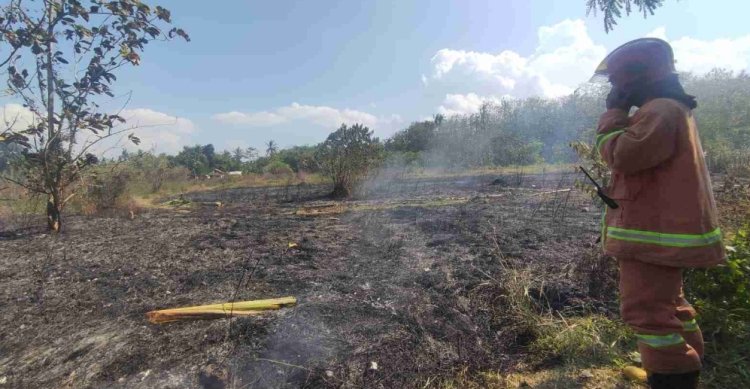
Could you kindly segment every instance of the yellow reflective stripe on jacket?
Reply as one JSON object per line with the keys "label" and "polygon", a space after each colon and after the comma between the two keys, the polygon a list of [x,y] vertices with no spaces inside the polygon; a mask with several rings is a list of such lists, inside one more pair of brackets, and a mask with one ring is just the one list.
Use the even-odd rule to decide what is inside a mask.
{"label": "yellow reflective stripe on jacket", "polygon": [[636,334],[637,340],[651,347],[658,348],[671,346],[681,344],[685,342],[684,338],[678,333],[671,333],[673,334],[660,335]]}
{"label": "yellow reflective stripe on jacket", "polygon": [[683,331],[688,332],[694,332],[698,330],[699,328],[697,323],[695,319],[690,319],[692,320],[684,321],[682,322],[683,326]]}
{"label": "yellow reflective stripe on jacket", "polygon": [[607,237],[619,240],[640,243],[651,244],[669,247],[698,247],[709,246],[721,242],[722,236],[719,228],[704,234],[676,234],[620,228],[611,226],[607,228]]}
{"label": "yellow reflective stripe on jacket", "polygon": [[600,147],[606,142],[615,136],[619,135],[625,132],[624,130],[615,130],[608,133],[602,134],[597,135],[596,140],[596,148],[598,151]]}

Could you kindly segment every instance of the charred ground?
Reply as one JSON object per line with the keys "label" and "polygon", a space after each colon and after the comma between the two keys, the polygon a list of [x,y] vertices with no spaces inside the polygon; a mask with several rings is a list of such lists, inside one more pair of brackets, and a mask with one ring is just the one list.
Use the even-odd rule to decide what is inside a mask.
{"label": "charred ground", "polygon": [[[573,189],[573,174],[524,176],[484,176],[402,182],[371,187],[368,199],[337,203],[320,197],[326,187],[243,189],[194,195],[193,200],[224,202],[222,208],[200,207],[142,212],[132,220],[119,217],[70,217],[66,232],[56,237],[31,228],[6,231],[0,243],[0,327],[0,373],[12,387],[409,387],[452,375],[462,369],[511,371],[520,367],[531,336],[506,310],[508,289],[500,280],[503,272],[520,269],[544,277],[527,291],[538,303],[553,309],[612,312],[612,308],[591,297],[592,285],[582,284],[575,274],[582,257],[590,254],[598,232],[599,212],[588,197]],[[150,325],[143,314],[148,310],[223,301],[286,296],[297,296],[299,305],[263,317]]]}

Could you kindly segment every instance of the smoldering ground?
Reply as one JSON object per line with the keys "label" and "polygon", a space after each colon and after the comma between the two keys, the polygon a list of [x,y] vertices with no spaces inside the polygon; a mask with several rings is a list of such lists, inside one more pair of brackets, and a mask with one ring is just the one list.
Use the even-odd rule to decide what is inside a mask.
{"label": "smoldering ground", "polygon": [[[571,190],[573,174],[545,175],[516,176],[482,176],[394,182],[387,193],[373,191],[372,199],[335,203],[319,196],[326,188],[308,188],[295,197],[282,189],[249,189],[199,194],[201,200],[222,200],[225,207],[148,211],[134,219],[70,216],[67,231],[58,238],[33,229],[6,231],[0,246],[1,295],[0,374],[12,387],[405,387],[453,373],[458,369],[513,369],[531,338],[503,314],[503,286],[497,283],[506,268],[534,268],[547,275],[538,295],[551,296],[543,303],[561,309],[595,304],[580,287],[567,278],[583,247],[596,239],[598,214],[585,195]],[[239,299],[245,300],[287,295],[297,296],[299,305],[261,317],[148,325],[143,313],[153,309]]]}

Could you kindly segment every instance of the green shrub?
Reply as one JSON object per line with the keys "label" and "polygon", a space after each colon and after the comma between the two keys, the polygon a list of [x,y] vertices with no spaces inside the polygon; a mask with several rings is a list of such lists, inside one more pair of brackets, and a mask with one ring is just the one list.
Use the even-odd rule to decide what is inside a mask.
{"label": "green shrub", "polygon": [[731,338],[739,336],[750,337],[750,223],[737,232],[727,247],[728,259],[726,266],[708,269],[699,269],[688,271],[686,286],[686,294],[699,310],[701,315],[701,324],[705,332],[710,335]]}
{"label": "green shrub", "polygon": [[688,272],[685,292],[699,311],[699,320],[707,345],[704,386],[708,388],[750,387],[750,224],[742,228],[729,240],[727,265],[710,269],[695,269]]}
{"label": "green shrub", "polygon": [[349,126],[342,124],[339,129],[331,133],[324,142],[318,146],[316,157],[323,173],[330,177],[334,185],[332,196],[339,198],[346,198],[351,196],[355,188],[369,173],[381,164],[383,156],[383,146],[378,138],[373,138],[373,132],[367,127],[361,124],[356,124]]}
{"label": "green shrub", "polygon": [[498,166],[527,165],[543,162],[541,152],[544,145],[542,142],[535,140],[524,140],[517,136],[512,134],[499,134],[489,141],[492,164]]}
{"label": "green shrub", "polygon": [[278,160],[271,160],[263,169],[263,173],[278,176],[292,176],[294,173],[293,169],[287,164],[282,161]]}

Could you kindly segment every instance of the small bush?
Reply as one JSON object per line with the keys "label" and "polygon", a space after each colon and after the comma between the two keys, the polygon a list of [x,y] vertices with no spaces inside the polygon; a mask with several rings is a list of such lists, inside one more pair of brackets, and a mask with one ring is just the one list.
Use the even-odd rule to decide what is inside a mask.
{"label": "small bush", "polygon": [[497,166],[528,165],[544,162],[541,156],[541,151],[544,146],[542,142],[536,141],[525,141],[516,136],[505,134],[501,134],[494,137],[490,140],[491,159],[493,164]]}
{"label": "small bush", "polygon": [[178,167],[172,167],[161,165],[153,167],[153,169],[146,169],[140,172],[144,183],[148,184],[148,191],[151,193],[158,193],[166,182],[183,181],[189,177],[189,173],[186,168]]}
{"label": "small bush", "polygon": [[718,173],[725,173],[741,177],[750,177],[750,150],[743,148],[738,148],[732,144],[732,140],[713,140],[706,143],[705,147],[706,153],[706,162],[711,172]]}
{"label": "small bush", "polygon": [[126,193],[131,175],[127,171],[121,170],[112,170],[114,171],[98,174],[93,176],[84,194],[84,198],[81,207],[84,212],[91,214],[102,210],[114,208],[118,204],[118,200]]}
{"label": "small bush", "polygon": [[272,175],[277,176],[293,176],[294,172],[290,166],[282,161],[278,160],[271,160],[263,169],[264,174]]}
{"label": "small bush", "polygon": [[329,135],[326,140],[318,148],[316,158],[321,167],[322,172],[330,177],[334,185],[332,196],[340,198],[345,198],[351,196],[355,188],[367,174],[381,163],[383,155],[383,147],[378,138],[372,138],[373,132],[367,127],[360,124],[356,124],[351,126],[343,125],[337,130]]}
{"label": "small bush", "polygon": [[728,260],[726,266],[708,269],[694,269],[687,272],[685,292],[689,300],[693,302],[699,313],[699,320],[707,345],[705,386],[709,388],[742,387],[750,387],[750,307],[750,223],[739,230],[728,242]]}
{"label": "small bush", "polygon": [[700,311],[701,315],[701,321],[704,331],[714,336],[719,336],[729,339],[739,336],[750,337],[750,223],[737,232],[727,247],[728,257],[726,266],[708,269],[698,269],[690,271],[687,276],[686,293]]}

